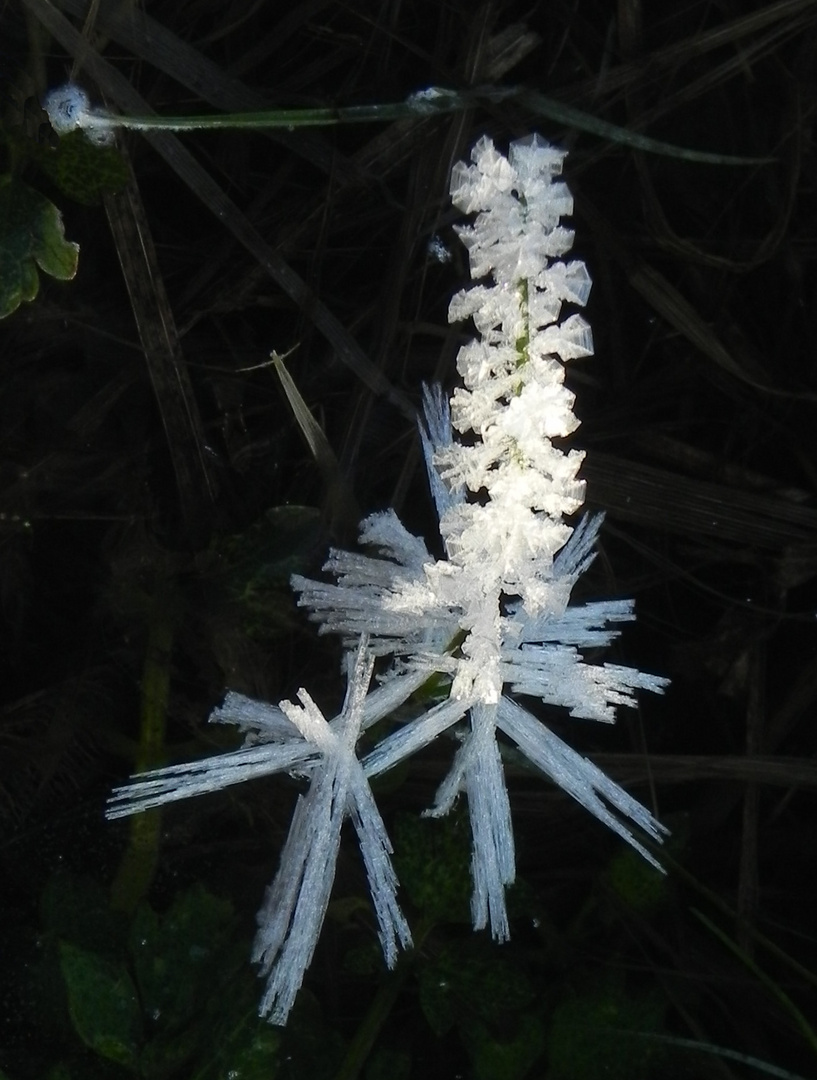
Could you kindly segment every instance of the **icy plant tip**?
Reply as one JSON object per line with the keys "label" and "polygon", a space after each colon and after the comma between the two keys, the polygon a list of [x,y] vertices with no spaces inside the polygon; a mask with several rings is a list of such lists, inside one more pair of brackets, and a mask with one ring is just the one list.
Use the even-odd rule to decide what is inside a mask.
{"label": "icy plant tip", "polygon": [[592,354],[591,328],[576,309],[585,305],[592,284],[582,261],[562,261],[574,238],[561,219],[572,212],[572,198],[560,175],[565,154],[535,136],[512,143],[507,159],[484,137],[473,148],[470,164],[456,164],[450,189],[455,205],[475,219],[457,230],[468,251],[474,285],[452,298],[450,320],[471,319],[478,335],[460,349],[456,365],[463,382],[448,403],[438,389],[427,390],[421,435],[446,558],[433,559],[422,540],[408,533],[391,510],[364,520],[359,540],[370,554],[333,551],[325,568],[336,580],[335,585],[296,577],[292,582],[323,631],[342,633],[350,647],[361,633],[370,633],[372,650],[393,659],[383,684],[404,684],[406,700],[420,676],[448,678],[448,692],[438,704],[386,737],[364,761],[369,776],[384,771],[464,719],[454,763],[429,813],[445,814],[462,792],[467,796],[473,834],[474,926],[489,926],[500,941],[509,935],[504,889],[514,878],[514,845],[498,732],[597,817],[658,865],[624,821],[628,820],[656,842],[665,831],[645,808],[569,747],[515,699],[521,695],[567,709],[572,716],[612,723],[616,705],[634,705],[636,689],[663,690],[664,679],[617,665],[588,663],[582,653],[611,643],[620,623],[634,618],[631,600],[610,600],[568,607],[573,586],[590,563],[602,517],[569,520],[584,502],[584,483],[578,475],[584,454],[562,443],[577,428],[573,395],[564,385],[565,363]]}
{"label": "icy plant tip", "polygon": [[117,119],[91,107],[89,97],[85,91],[73,83],[69,83],[48,92],[43,101],[43,105],[53,129],[61,136],[77,130],[83,130],[91,141],[100,146],[113,145]]}
{"label": "icy plant tip", "polygon": [[[349,650],[347,699],[340,714],[327,723],[306,691],[277,708],[232,694],[212,718],[237,723],[248,732],[244,749],[203,762],[159,770],[114,794],[112,817],[283,769],[309,778],[309,791],[299,799],[277,875],[260,914],[255,956],[269,980],[261,1011],[284,1023],[314,949],[329,899],[343,818],[350,816],[360,841],[386,961],[393,965],[398,946],[410,943],[409,929],[397,905],[389,842],[368,783],[447,732],[459,740],[452,763],[428,814],[445,815],[464,794],[472,828],[473,923],[502,941],[510,935],[504,890],[515,878],[514,838],[502,756],[510,746],[658,867],[639,835],[659,843],[666,831],[647,809],[557,736],[520,698],[591,720],[612,723],[617,705],[634,706],[638,689],[661,692],[667,680],[623,666],[589,661],[584,654],[608,646],[634,614],[632,600],[601,600],[569,605],[574,585],[592,561],[602,516],[575,518],[584,500],[581,452],[562,445],[577,426],[573,395],[564,385],[565,363],[592,354],[591,329],[577,309],[585,305],[592,284],[582,261],[562,261],[574,238],[561,219],[572,212],[572,197],[560,178],[564,154],[536,136],[513,143],[506,158],[484,137],[452,172],[452,201],[474,220],[458,229],[476,283],[452,298],[450,320],[472,320],[478,336],[461,347],[456,364],[462,380],[449,402],[438,388],[426,388],[420,432],[444,550],[439,559],[389,511],[372,515],[361,524],[361,552],[332,551],[325,566],[330,582],[293,577],[293,586],[322,632],[340,634]],[[361,760],[356,750],[358,735],[400,710],[402,717]],[[369,684],[376,658],[382,667],[374,689]],[[415,691],[437,687],[433,703]]]}

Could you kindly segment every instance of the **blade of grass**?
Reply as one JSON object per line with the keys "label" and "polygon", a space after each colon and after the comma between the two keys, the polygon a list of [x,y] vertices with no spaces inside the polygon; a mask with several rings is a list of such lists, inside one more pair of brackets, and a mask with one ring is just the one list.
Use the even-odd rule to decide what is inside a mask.
{"label": "blade of grass", "polygon": [[105,207],[162,421],[175,475],[187,542],[198,548],[207,542],[212,522],[211,510],[215,500],[215,486],[205,449],[204,427],[179,339],[172,310],[165,289],[148,221],[135,176],[125,155],[130,178],[123,192],[105,195]]}
{"label": "blade of grass", "polygon": [[[436,154],[440,169],[447,177],[453,164],[466,153],[468,113],[457,115],[458,129],[451,123],[445,137],[446,148],[439,152],[427,140],[428,122],[417,116],[396,121],[377,133],[350,159],[351,165],[347,171],[331,178],[331,188],[323,189],[304,206],[303,213],[283,224],[276,236],[276,252],[285,257],[298,246],[305,247],[327,226],[326,203],[331,196],[338,208],[335,219],[342,220],[345,216],[345,200],[359,197],[362,184],[375,190],[380,199],[395,201],[384,181],[401,168],[412,168],[425,155]],[[522,24],[513,24],[488,38],[483,54],[475,54],[475,48],[466,56],[463,69],[466,81],[495,82],[501,79],[518,63],[533,52],[540,39]],[[255,287],[262,268],[252,266],[241,279],[229,288],[224,298],[224,310],[243,305],[243,297]],[[473,37],[479,36],[480,11],[473,19]],[[440,200],[447,199],[447,181],[440,190]],[[459,69],[450,76],[453,83],[460,81]]]}
{"label": "blade of grass", "polygon": [[621,1034],[688,1049],[744,1064],[767,1075],[785,1080],[808,1080],[808,1079],[755,1057],[727,1048],[696,1040],[648,1032],[627,1032],[620,1029],[615,1029],[617,1036]]}
{"label": "blade of grass", "polygon": [[[297,307],[301,309],[331,345],[339,359],[351,369],[373,392],[386,398],[413,424],[416,410],[406,396],[391,384],[340,322],[316,296],[301,278],[270,246],[211,176],[170,132],[147,132],[145,137],[190,189],[258,261]],[[121,107],[137,112],[146,110],[146,104],[127,79],[95,52],[61,13],[44,0],[23,0],[68,52],[84,56],[84,65],[103,90]]]}
{"label": "blade of grass", "polygon": [[779,389],[771,385],[766,373],[755,364],[751,355],[745,354],[738,360],[723,343],[710,324],[703,319],[695,308],[669,281],[660,271],[630,253],[625,241],[591,203],[582,198],[579,208],[580,213],[592,226],[606,253],[611,260],[621,265],[631,285],[661,317],[696,348],[729,374],[762,393],[778,397],[817,401],[817,394],[802,391],[792,392]]}
{"label": "blade of grass", "polygon": [[[731,921],[737,920],[736,913],[712,890],[707,887],[662,849],[661,855],[669,870],[686,884],[692,888]],[[764,950],[810,985],[817,987],[817,975],[806,968],[772,941],[753,927],[748,927],[748,931],[754,939]],[[696,909],[690,909],[696,914]]]}
{"label": "blade of grass", "polygon": [[642,59],[608,68],[601,80],[595,73],[591,79],[572,86],[572,92],[583,97],[601,92],[610,97],[618,91],[631,89],[634,84],[644,87],[665,81],[668,73],[675,74],[685,63],[697,60],[715,50],[740,45],[735,51],[739,54],[743,52],[743,41],[748,36],[772,26],[775,30],[764,39],[769,48],[802,31],[813,21],[813,0],[780,0],[745,15],[741,15],[715,28],[694,33],[683,40],[662,48],[651,50],[647,66]]}
{"label": "blade of grass", "polygon": [[511,101],[523,106],[532,114],[631,148],[696,163],[724,166],[747,166],[773,163],[775,159],[767,157],[747,157],[718,154],[678,147],[611,123],[534,91],[522,89],[487,86],[461,91],[439,87],[432,87],[413,94],[400,102],[347,106],[265,110],[258,112],[181,116],[163,116],[133,113],[122,115],[95,111],[91,114],[95,131],[131,130],[143,132],[172,131],[263,130],[334,126],[342,124],[379,123],[418,116],[423,118]]}
{"label": "blade of grass", "polygon": [[[239,80],[229,75],[195,48],[137,6],[124,6],[117,0],[102,0],[97,15],[97,27],[119,44],[167,75],[212,106],[232,112],[266,110],[272,106],[265,98]],[[301,132],[296,138],[286,131],[269,132],[269,137],[338,180],[349,182],[359,178],[359,173],[335,147],[330,147],[319,135]],[[82,18],[89,7],[88,0],[57,0],[56,6],[64,11]]]}
{"label": "blade of grass", "polygon": [[[405,102],[315,109],[277,109],[194,117],[160,117],[149,115],[108,118],[111,124],[142,131],[163,130],[181,131],[185,130],[262,129],[327,126],[343,123],[380,122],[408,117],[418,112],[423,115],[468,109],[479,103],[497,104],[510,98],[515,99],[533,114],[632,148],[693,162],[721,165],[768,164],[772,159],[715,154],[678,147],[605,121],[568,104],[524,88],[507,88],[488,85],[461,90],[433,88],[410,96]],[[193,72],[195,77],[178,79],[206,98],[208,81],[217,81],[218,69],[187,46],[180,51],[164,49],[156,52],[150,30],[137,33],[134,26],[123,30],[123,22],[114,18],[112,22],[120,38],[124,33],[132,44],[151,44],[147,60],[164,59],[164,69],[176,79],[178,70]],[[68,0],[62,0],[62,5],[82,13],[86,5]],[[236,94],[227,94],[230,102],[239,102]],[[241,98],[241,108],[250,103],[245,96]]]}
{"label": "blade of grass", "polygon": [[[702,780],[723,781],[733,784],[757,783],[773,787],[789,788],[793,785],[809,790],[817,789],[817,762],[781,757],[755,756],[751,758],[724,755],[664,754],[650,753],[650,767],[661,785],[696,782]],[[592,761],[624,786],[643,782],[645,778],[644,765],[639,756],[632,754],[601,753],[590,755]],[[813,976],[814,982],[817,987],[817,976]]]}
{"label": "blade of grass", "polygon": [[595,135],[608,141],[655,154],[681,159],[689,162],[725,166],[746,166],[772,163],[775,159],[766,157],[747,157],[717,154],[681,148],[649,137],[632,130],[620,127],[565,103],[560,102],[534,91],[520,90],[515,100],[536,116],[542,116],[574,129]]}
{"label": "blade of grass", "polygon": [[295,419],[323,477],[326,487],[330,518],[348,530],[356,531],[362,515],[353,494],[341,471],[338,461],[323,430],[309,409],[284,363],[285,356],[281,356],[272,351],[271,359]]}
{"label": "blade of grass", "polygon": [[743,545],[752,544],[770,550],[784,550],[796,544],[813,550],[817,533],[817,511],[809,506],[800,506],[781,499],[727,485],[684,476],[675,472],[592,450],[583,467],[583,476],[588,481],[588,498],[601,508],[610,510],[618,519],[630,521],[648,527],[658,519],[663,530],[698,538],[710,536]]}
{"label": "blade of grass", "polygon": [[701,912],[694,908],[690,908],[692,913],[721,943],[728,950],[763,984],[794,1022],[806,1041],[817,1055],[817,1033],[800,1010],[780,986],[761,969],[743,949]]}

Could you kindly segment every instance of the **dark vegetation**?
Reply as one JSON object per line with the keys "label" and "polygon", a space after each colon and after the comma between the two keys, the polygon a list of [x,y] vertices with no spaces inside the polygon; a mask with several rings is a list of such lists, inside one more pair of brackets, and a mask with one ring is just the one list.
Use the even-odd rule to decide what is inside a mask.
{"label": "dark vegetation", "polygon": [[[817,855],[817,503],[817,221],[814,113],[817,102],[817,5],[811,0],[496,3],[167,0],[135,4],[67,0],[0,0],[0,171],[56,204],[81,255],[72,282],[41,275],[39,293],[0,324],[0,1074],[10,1080],[145,1077],[591,1078],[692,1077],[817,1074],[814,866]],[[228,687],[275,702],[305,684],[330,713],[342,694],[337,644],[315,637],[286,586],[291,571],[317,572],[329,543],[353,544],[360,515],[390,505],[431,540],[434,528],[412,418],[424,379],[451,385],[463,328],[446,325],[447,300],[468,278],[446,190],[450,168],[485,131],[501,145],[534,129],[571,150],[566,173],[576,201],[576,248],[596,282],[589,307],[597,356],[572,365],[590,506],[608,510],[599,557],[581,588],[585,595],[637,597],[637,617],[611,658],[672,677],[671,690],[609,729],[550,716],[548,722],[643,799],[672,830],[663,880],[543,780],[508,762],[520,863],[513,942],[500,948],[468,929],[467,835],[457,817],[436,828],[420,821],[451,752],[443,743],[387,782],[381,794],[418,946],[389,977],[382,968],[354,844],[344,851],[319,952],[285,1033],[255,1019],[259,988],[248,962],[255,912],[273,872],[298,786],[292,780],[246,785],[127,823],[105,824],[102,808],[111,787],[139,768],[235,745],[232,732],[208,729],[205,719]],[[305,131],[123,138],[114,156],[52,134],[38,100],[70,75],[123,111],[185,112],[393,102],[428,86],[522,85],[618,126],[681,147],[768,161],[719,167],[645,152],[532,114],[515,101],[425,120]],[[278,352],[332,449],[314,460],[268,357]]]}

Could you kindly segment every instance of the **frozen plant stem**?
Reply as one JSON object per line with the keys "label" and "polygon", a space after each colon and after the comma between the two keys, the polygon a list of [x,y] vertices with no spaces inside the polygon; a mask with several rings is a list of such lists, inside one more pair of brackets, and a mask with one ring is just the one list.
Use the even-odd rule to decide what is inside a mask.
{"label": "frozen plant stem", "polygon": [[324,127],[340,124],[382,122],[459,111],[474,104],[477,99],[498,102],[517,92],[506,88],[487,87],[466,92],[432,88],[412,94],[404,102],[342,107],[279,109],[250,113],[189,116],[124,116],[91,107],[88,95],[77,84],[69,83],[49,92],[42,104],[55,131],[61,135],[80,129],[94,142],[103,145],[111,144],[115,130],[123,129],[141,131],[179,131],[235,129],[250,130],[293,129],[299,127]]}
{"label": "frozen plant stem", "polygon": [[[421,436],[446,557],[437,561],[391,510],[370,516],[361,525],[360,542],[367,553],[332,551],[325,567],[334,583],[293,577],[293,586],[321,631],[341,634],[350,655],[347,700],[340,715],[327,724],[304,689],[298,706],[283,701],[279,709],[231,694],[211,719],[237,723],[249,733],[244,749],[203,762],[159,770],[114,793],[110,816],[118,816],[278,770],[309,776],[309,792],[299,800],[280,866],[261,913],[255,956],[269,978],[261,1010],[283,1024],[315,946],[330,895],[342,819],[350,816],[360,839],[387,964],[411,938],[397,903],[389,844],[368,783],[457,725],[459,748],[428,814],[445,815],[464,792],[472,826],[473,922],[501,941],[510,936],[504,891],[516,876],[512,822],[498,734],[655,866],[659,865],[633,830],[659,843],[666,831],[649,811],[559,738],[517,700],[520,695],[566,709],[575,717],[612,723],[616,705],[634,705],[637,689],[661,692],[667,680],[618,665],[589,663],[583,651],[608,645],[634,616],[632,600],[611,600],[568,606],[574,584],[591,563],[602,516],[570,520],[583,503],[582,453],[560,445],[579,426],[564,379],[565,362],[592,354],[591,328],[575,310],[562,320],[562,306],[583,307],[591,284],[582,261],[561,262],[574,236],[560,221],[572,212],[572,197],[560,179],[564,154],[534,136],[513,143],[506,159],[487,137],[475,144],[470,165],[455,165],[450,188],[455,205],[475,220],[457,230],[469,253],[472,278],[479,282],[452,298],[450,320],[472,319],[479,336],[461,348],[456,365],[463,382],[448,402],[438,388],[426,388]],[[389,732],[361,761],[355,750],[359,733],[402,706],[410,714],[412,695],[432,678],[441,689],[433,705]],[[376,689],[369,687],[375,657],[384,664]]]}

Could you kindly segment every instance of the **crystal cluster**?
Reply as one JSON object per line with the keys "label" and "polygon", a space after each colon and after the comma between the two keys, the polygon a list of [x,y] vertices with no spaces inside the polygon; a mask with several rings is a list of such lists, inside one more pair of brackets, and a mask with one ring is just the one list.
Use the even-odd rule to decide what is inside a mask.
{"label": "crystal cluster", "polygon": [[[508,744],[656,865],[630,827],[659,842],[665,831],[649,811],[558,737],[517,699],[524,697],[564,708],[576,717],[612,723],[616,705],[635,705],[635,690],[662,691],[666,680],[619,665],[589,662],[583,653],[608,645],[634,613],[630,600],[595,601],[569,607],[573,586],[591,561],[602,516],[569,520],[583,504],[582,453],[561,444],[579,426],[564,379],[564,363],[592,352],[591,328],[575,310],[562,319],[562,306],[583,307],[591,284],[582,261],[561,262],[574,237],[560,220],[572,212],[572,197],[560,176],[564,154],[535,136],[512,144],[507,159],[484,137],[473,147],[472,164],[455,165],[450,188],[455,205],[475,220],[457,230],[468,251],[474,285],[452,298],[450,320],[471,319],[479,336],[461,348],[456,365],[462,381],[449,402],[438,388],[426,388],[420,433],[446,557],[435,560],[423,540],[409,533],[392,510],[372,515],[360,527],[360,552],[332,551],[325,567],[330,582],[293,577],[293,587],[321,631],[340,634],[348,650],[348,690],[343,710],[327,723],[305,690],[278,708],[231,694],[211,719],[235,723],[248,733],[243,749],[205,761],[158,770],[115,792],[109,815],[119,816],[265,774],[286,771],[308,778],[308,792],[299,799],[279,868],[261,911],[255,956],[268,980],[261,1011],[279,1024],[285,1021],[314,950],[329,899],[343,818],[349,816],[359,837],[387,964],[410,942],[409,928],[398,906],[390,844],[368,783],[452,728],[460,744],[428,814],[446,814],[461,794],[467,799],[473,839],[473,923],[502,941],[510,935],[504,892],[515,876],[514,841],[502,754]],[[403,716],[363,758],[355,750],[359,734],[400,707]],[[433,705],[413,705],[417,694],[431,679],[438,692]],[[383,668],[370,686],[375,660]]]}

